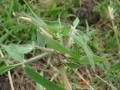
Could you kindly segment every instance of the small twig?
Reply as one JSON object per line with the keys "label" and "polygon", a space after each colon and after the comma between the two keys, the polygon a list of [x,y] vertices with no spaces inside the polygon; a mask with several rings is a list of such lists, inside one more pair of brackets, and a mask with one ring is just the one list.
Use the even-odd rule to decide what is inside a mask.
{"label": "small twig", "polygon": [[[23,20],[29,23],[37,26],[36,23],[35,23],[30,19],[32,18],[26,17],[20,17],[19,19]],[[39,28],[47,37],[52,38],[52,35],[48,32],[46,31],[48,30],[46,30],[41,26],[42,27],[38,26]]]}
{"label": "small twig", "polygon": [[52,38],[52,35],[45,30],[44,28],[40,27],[39,28],[47,37]]}
{"label": "small twig", "polygon": [[58,78],[59,72],[59,70],[54,66],[52,66],[54,65],[50,63],[49,66],[50,64],[51,68],[54,68],[52,69],[56,72],[51,79],[52,82],[57,76]]}
{"label": "small twig", "polygon": [[42,58],[48,55],[48,53],[43,53],[41,54],[40,54],[36,56],[26,60],[23,61],[25,62],[18,63],[11,66],[21,66],[22,64],[23,68],[25,64],[28,64]]}
{"label": "small twig", "polygon": [[37,46],[35,47],[43,51],[52,53],[55,52],[53,49],[43,47]]}
{"label": "small twig", "polygon": [[[12,78],[11,73],[12,72],[8,71],[8,75],[9,81],[11,88],[11,90],[15,90],[14,87]],[[1,57],[5,57],[4,56],[1,50],[0,49],[0,53]],[[8,65],[7,61],[6,63],[5,61],[6,65]]]}
{"label": "small twig", "polygon": [[72,88],[67,76],[64,70],[64,66],[62,64],[59,69],[59,71],[61,78],[60,76],[61,81],[61,83],[62,81],[65,86],[65,90],[72,90]]}
{"label": "small twig", "polygon": [[10,84],[11,86],[11,90],[15,90],[14,87],[12,78],[11,73],[12,72],[8,71],[8,75]]}
{"label": "small twig", "polygon": [[92,79],[92,77],[89,70],[88,69],[87,65],[86,68],[86,72],[88,73],[88,77],[89,77],[91,81]]}
{"label": "small twig", "polygon": [[27,22],[33,25],[35,25],[30,18],[26,17],[20,17],[19,19]]}
{"label": "small twig", "polygon": [[48,53],[45,53],[38,55],[27,60],[25,60],[24,64],[27,64],[34,61],[42,58],[46,56],[47,54],[48,56]]}
{"label": "small twig", "polygon": [[101,78],[101,77],[96,74],[95,75],[96,77],[105,83],[109,86],[114,90],[117,90],[113,85],[109,83],[105,80]]}
{"label": "small twig", "polygon": [[[86,81],[82,75],[76,70],[74,70],[75,74],[79,76],[79,78],[80,78],[85,81]],[[90,82],[86,82],[86,83],[90,88],[92,90],[96,90],[88,83]]]}
{"label": "small twig", "polygon": [[56,73],[55,73],[50,80],[51,81],[52,81],[60,74]]}

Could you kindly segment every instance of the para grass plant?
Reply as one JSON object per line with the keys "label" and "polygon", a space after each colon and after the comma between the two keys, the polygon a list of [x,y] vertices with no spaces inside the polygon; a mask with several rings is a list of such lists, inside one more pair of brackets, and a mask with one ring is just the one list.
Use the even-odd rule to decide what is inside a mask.
{"label": "para grass plant", "polygon": [[[91,41],[95,45],[99,43],[100,38],[96,36],[92,36],[98,31],[96,31],[88,25],[86,25],[85,31],[82,31],[79,27],[80,20],[77,18],[71,23],[73,24],[61,22],[60,16],[58,21],[46,20],[42,18],[35,14],[31,8],[36,8],[31,2],[23,4],[23,7],[21,4],[20,5],[18,0],[12,0],[11,2],[7,2],[9,6],[4,6],[5,8],[5,13],[2,14],[0,18],[1,19],[0,24],[0,36],[1,34],[0,41],[0,62],[4,63],[0,66],[0,74],[2,75],[13,70],[15,70],[19,67],[22,67],[27,75],[37,83],[37,88],[45,88],[48,90],[69,90],[76,89],[70,77],[68,69],[75,72],[79,69],[79,67],[83,65],[87,66],[90,65],[90,69],[92,69],[93,73],[97,73],[95,71],[98,65],[104,71],[103,76],[106,75],[105,79],[112,83],[111,76],[114,70],[119,72],[119,63],[116,63],[116,65],[113,65],[112,70],[108,62],[111,58],[109,53],[102,56],[103,55],[97,55],[93,50],[90,45]],[[46,60],[50,60],[49,64],[50,63],[57,69],[58,73],[56,77],[58,81],[50,81],[43,73],[41,76],[42,70],[41,72],[37,72],[33,70],[31,65],[29,64],[37,61],[46,58]],[[105,14],[104,18],[107,17],[106,13],[108,9],[107,10],[108,3],[109,5],[109,0],[103,0],[102,4],[97,5],[100,13],[102,9],[103,10]],[[11,13],[15,11],[21,11],[23,8],[26,12],[32,11],[29,15],[21,13],[21,15],[18,15],[14,17],[11,17]],[[92,78],[92,82],[87,82],[87,86],[92,90],[95,90],[96,84]],[[31,53],[36,51],[36,57],[35,55],[30,58],[26,58],[25,55]],[[109,86],[115,89],[116,89],[114,85],[110,84],[99,77],[99,79],[106,83]],[[53,11],[55,10],[59,10],[57,6],[56,7],[55,5],[54,10],[48,12],[57,12],[58,14],[58,11]],[[52,64],[53,59],[54,60],[56,61],[58,65],[54,65]],[[77,75],[84,80],[85,80],[77,71]],[[117,78],[120,76],[114,77],[114,75],[113,74],[113,78]],[[11,89],[13,85],[14,86],[12,82],[11,84]],[[28,8],[30,10],[26,10],[26,6]],[[38,8],[35,12],[39,12]],[[118,34],[117,39],[119,39],[119,35]],[[95,41],[95,42],[91,39],[92,37]],[[109,75],[105,74],[109,72]],[[118,19],[118,15],[117,13],[117,17]],[[111,42],[114,41],[113,39]],[[100,80],[99,83],[101,83]],[[116,1],[119,2],[118,0]],[[118,11],[118,6],[117,9]],[[103,14],[102,12],[101,15]],[[8,40],[11,39],[13,40]]]}

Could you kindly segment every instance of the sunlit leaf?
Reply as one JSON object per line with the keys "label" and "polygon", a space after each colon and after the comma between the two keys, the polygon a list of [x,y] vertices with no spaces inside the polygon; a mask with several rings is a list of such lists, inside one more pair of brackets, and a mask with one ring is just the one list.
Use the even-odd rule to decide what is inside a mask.
{"label": "sunlit leaf", "polygon": [[18,53],[18,51],[13,47],[15,46],[9,45],[11,46],[7,45],[2,45],[2,46],[7,52],[9,56],[10,57],[14,59],[15,60],[20,61],[18,62],[23,62],[24,58],[24,54]]}
{"label": "sunlit leaf", "polygon": [[73,23],[73,26],[76,28],[79,23],[79,18],[76,18]]}
{"label": "sunlit leaf", "polygon": [[14,59],[15,60],[20,61],[18,62],[23,62],[24,58],[24,54],[29,52],[33,50],[34,49],[34,45],[31,44],[21,45],[9,44],[11,45],[2,45],[2,46],[7,52],[9,56],[10,57]]}

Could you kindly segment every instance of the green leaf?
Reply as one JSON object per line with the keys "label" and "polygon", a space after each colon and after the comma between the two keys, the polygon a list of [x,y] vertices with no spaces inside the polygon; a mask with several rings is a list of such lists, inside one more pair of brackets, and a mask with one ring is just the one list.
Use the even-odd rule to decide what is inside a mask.
{"label": "green leaf", "polygon": [[34,49],[34,44],[33,43],[31,44],[19,45],[17,45],[13,44],[12,47],[15,48],[18,53],[24,54],[28,53]]}
{"label": "green leaf", "polygon": [[33,50],[34,48],[34,44],[30,44],[20,45],[11,44],[9,45],[2,45],[2,46],[7,52],[10,57],[20,62],[23,62],[24,58],[24,54],[25,54]]}
{"label": "green leaf", "polygon": [[[110,60],[107,58],[98,56],[94,55],[93,54],[93,59],[95,63],[104,62]],[[89,64],[88,60],[89,62],[89,60],[87,56],[84,56],[80,58],[79,63],[82,64]]]}
{"label": "green leaf", "polygon": [[64,90],[64,89],[55,84],[44,77],[40,75],[38,75],[40,74],[36,72],[31,69],[30,67],[26,66],[24,68],[27,75],[38,83],[45,87],[47,90]]}
{"label": "green leaf", "polygon": [[109,60],[109,58],[102,57],[100,56],[94,55],[93,58],[94,58],[94,62],[104,62]]}
{"label": "green leaf", "polygon": [[10,57],[14,59],[15,60],[20,61],[18,62],[23,62],[24,58],[24,54],[18,53],[19,52],[15,49],[17,48],[14,48],[14,45],[2,45],[2,46],[7,52],[9,56]]}
{"label": "green leaf", "polygon": [[38,31],[37,34],[37,42],[40,47],[44,47],[45,45],[45,36],[41,33]]}
{"label": "green leaf", "polygon": [[16,67],[12,65],[8,66],[4,65],[5,66],[1,66],[0,69],[0,75],[1,75],[14,68]]}
{"label": "green leaf", "polygon": [[58,21],[48,21],[45,23],[47,23],[49,30],[55,33],[60,32],[60,30],[64,28],[64,27],[61,23],[60,25]]}
{"label": "green leaf", "polygon": [[[70,67],[75,68],[79,68],[81,66],[79,65],[85,64],[83,65],[88,64],[89,64],[89,60],[87,56],[83,56],[81,57],[76,59],[74,58],[70,58],[69,61],[70,59],[69,63],[64,63]],[[102,61],[103,63],[109,60],[109,58],[101,57],[102,56],[93,55],[93,57],[94,63],[98,63],[96,64],[100,63],[100,65]]]}
{"label": "green leaf", "polygon": [[68,65],[70,68],[79,68],[80,66],[80,64],[79,63],[75,63],[69,62],[64,64]]}
{"label": "green leaf", "polygon": [[46,42],[49,48],[51,48],[62,53],[65,53],[69,55],[74,58],[78,58],[80,56],[73,51],[66,48],[57,41],[53,39],[46,37]]}
{"label": "green leaf", "polygon": [[79,51],[78,47],[75,46],[74,48],[70,49],[71,54],[69,54],[73,57],[71,58],[76,58],[76,59],[80,58],[80,49]]}
{"label": "green leaf", "polygon": [[48,47],[53,48],[53,49],[62,53],[69,53],[69,50],[59,43],[59,42],[55,40],[50,38],[46,38],[47,43]]}
{"label": "green leaf", "polygon": [[79,23],[79,18],[78,17],[74,20],[73,25],[75,28],[76,28]]}
{"label": "green leaf", "polygon": [[88,45],[87,46],[87,42],[84,37],[84,33],[79,33],[75,36],[75,40],[78,45],[83,48],[83,49],[87,56],[89,60],[89,62],[93,69],[95,69],[95,65],[93,55],[94,55],[92,51]]}
{"label": "green leaf", "polygon": [[[44,90],[44,87],[38,83],[36,81],[36,90]],[[43,76],[43,72],[41,72],[40,75]]]}

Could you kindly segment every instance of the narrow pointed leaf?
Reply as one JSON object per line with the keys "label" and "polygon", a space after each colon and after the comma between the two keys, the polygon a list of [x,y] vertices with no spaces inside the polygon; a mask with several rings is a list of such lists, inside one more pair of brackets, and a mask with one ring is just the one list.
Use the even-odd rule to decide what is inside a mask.
{"label": "narrow pointed leaf", "polygon": [[27,75],[38,83],[45,87],[47,90],[64,90],[64,89],[50,81],[44,77],[40,75],[38,75],[40,74],[36,72],[31,69],[30,67],[26,66],[24,67],[26,68],[24,68]]}
{"label": "narrow pointed leaf", "polygon": [[81,47],[82,47],[88,58],[89,62],[93,69],[95,69],[95,65],[93,55],[94,55],[92,51],[88,45],[87,46],[87,42],[84,37],[84,33],[80,34],[82,33],[78,33],[75,37],[75,40],[77,44]]}
{"label": "narrow pointed leaf", "polygon": [[49,38],[46,39],[48,47],[53,48],[53,49],[62,53],[69,53],[69,50],[62,45],[57,41],[53,39]]}
{"label": "narrow pointed leaf", "polygon": [[16,66],[8,66],[4,65],[6,66],[1,66],[0,69],[0,75],[1,75],[14,68]]}

